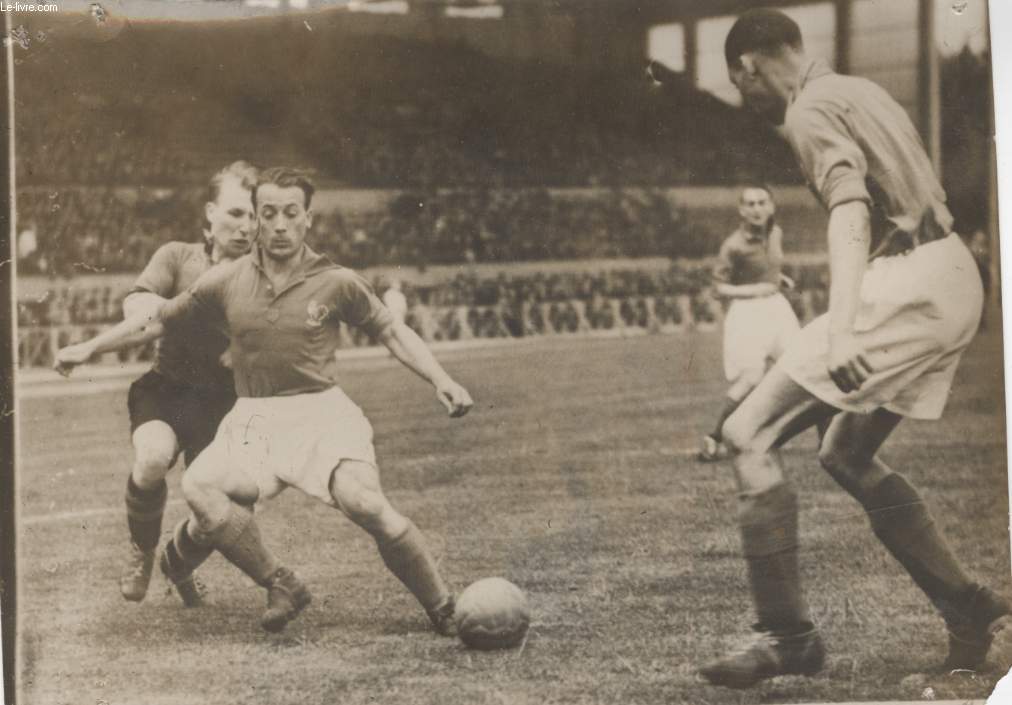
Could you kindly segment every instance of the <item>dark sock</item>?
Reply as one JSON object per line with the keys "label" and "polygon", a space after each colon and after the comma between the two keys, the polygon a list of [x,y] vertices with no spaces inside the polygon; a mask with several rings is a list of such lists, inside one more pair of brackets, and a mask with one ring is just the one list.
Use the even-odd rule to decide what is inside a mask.
{"label": "dark sock", "polygon": [[766,629],[781,634],[790,634],[809,629],[811,621],[801,587],[798,559],[798,505],[796,493],[787,483],[781,483],[761,493],[741,495],[739,509],[739,518],[750,583],[759,623]]}
{"label": "dark sock", "polygon": [[148,551],[152,550],[157,546],[160,537],[163,513],[167,498],[167,485],[163,479],[156,487],[149,490],[138,488],[130,475],[128,479],[125,497],[128,527],[132,542],[143,550]]}
{"label": "dark sock", "polygon": [[741,404],[741,400],[735,400],[729,397],[724,397],[723,404],[714,431],[709,435],[718,442],[722,442],[722,429],[725,422]]}
{"label": "dark sock", "polygon": [[916,489],[900,473],[890,473],[874,488],[863,495],[862,503],[868,514],[874,532],[890,552],[902,565],[950,624],[962,622],[965,618],[966,605],[978,588],[966,574],[942,537]]}
{"label": "dark sock", "polygon": [[172,536],[166,545],[164,552],[166,558],[172,571],[175,576],[182,577],[190,574],[210,556],[214,549],[210,544],[196,542],[190,533],[190,518],[186,518],[177,525]]}
{"label": "dark sock", "polygon": [[225,520],[208,533],[209,543],[226,558],[261,586],[269,587],[272,578],[282,566],[274,555],[264,546],[259,528],[250,509],[233,503]]}
{"label": "dark sock", "polygon": [[377,540],[380,554],[389,570],[406,586],[426,610],[432,610],[442,605],[449,596],[449,591],[439,573],[434,560],[426,547],[423,535],[410,520],[408,527],[401,535],[386,541]]}

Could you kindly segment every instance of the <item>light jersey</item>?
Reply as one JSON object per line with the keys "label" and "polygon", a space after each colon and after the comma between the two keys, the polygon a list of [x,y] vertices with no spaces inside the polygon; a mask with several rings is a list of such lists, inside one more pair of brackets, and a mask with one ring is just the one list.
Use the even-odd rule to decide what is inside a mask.
{"label": "light jersey", "polygon": [[714,279],[720,282],[735,285],[743,285],[767,282],[779,287],[784,256],[782,246],[783,233],[779,225],[774,225],[767,236],[751,239],[743,226],[730,235],[722,244],[713,274]]}
{"label": "light jersey", "polygon": [[872,229],[871,257],[900,253],[945,236],[951,232],[953,219],[945,203],[946,198],[917,132],[904,109],[881,88],[869,80],[834,73],[823,60],[815,60],[803,68],[800,88],[787,109],[783,130],[813,191],[827,209],[852,201],[863,201],[869,205]]}
{"label": "light jersey", "polygon": [[[167,325],[157,348],[153,369],[166,377],[195,388],[218,387],[231,388],[233,384],[231,371],[222,365],[220,359],[229,345],[229,340],[223,329],[199,320],[189,320]],[[147,292],[169,299],[185,291],[213,266],[205,245],[200,243],[169,242],[158,249],[136,281],[130,293]]]}
{"label": "light jersey", "polygon": [[251,253],[230,264],[215,268],[204,275],[186,292],[172,300],[163,308],[162,319],[168,323],[193,317],[209,319],[227,324],[236,391],[239,397],[283,396],[322,391],[336,385],[338,377],[335,353],[340,344],[339,327],[342,322],[359,328],[374,336],[394,321],[364,278],[304,246],[301,262],[282,289],[275,291],[263,268],[260,248],[255,244]]}

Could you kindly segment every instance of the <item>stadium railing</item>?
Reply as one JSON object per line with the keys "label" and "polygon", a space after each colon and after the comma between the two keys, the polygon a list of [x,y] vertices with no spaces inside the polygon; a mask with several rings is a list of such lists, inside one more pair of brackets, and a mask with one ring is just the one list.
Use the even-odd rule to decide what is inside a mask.
{"label": "stadium railing", "polygon": [[[593,293],[588,297],[568,295],[544,301],[531,294],[525,299],[505,296],[493,303],[477,303],[475,282],[470,282],[470,300],[461,301],[462,292],[455,290],[449,295],[446,289],[460,282],[452,282],[422,290],[427,300],[458,299],[452,303],[424,303],[415,291],[404,321],[428,342],[470,341],[477,339],[514,339],[541,336],[625,336],[651,334],[675,334],[716,328],[723,318],[723,307],[708,288],[681,283],[673,286],[669,280],[668,288],[683,289],[680,293],[628,294]],[[50,367],[58,348],[87,339],[121,319],[121,303],[125,290],[115,291],[108,285],[91,288],[79,284],[74,287],[58,287],[47,291],[45,296],[19,301],[18,342],[19,369]],[[818,278],[802,277],[804,287],[788,295],[800,318],[809,319],[826,309],[826,292]],[[150,345],[105,355],[98,362],[119,363],[151,360],[155,345]],[[342,348],[373,346],[374,342],[357,330],[342,327]],[[641,272],[627,270],[618,274],[633,278]],[[598,273],[585,273],[586,277],[605,276]],[[491,281],[483,278],[477,286]],[[512,280],[530,283],[527,279]]]}

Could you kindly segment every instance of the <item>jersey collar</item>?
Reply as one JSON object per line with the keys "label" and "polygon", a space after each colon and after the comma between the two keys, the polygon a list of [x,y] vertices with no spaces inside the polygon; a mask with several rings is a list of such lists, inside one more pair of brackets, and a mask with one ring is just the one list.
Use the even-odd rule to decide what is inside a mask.
{"label": "jersey collar", "polygon": [[[301,260],[278,295],[304,281],[309,277],[331,269],[340,267],[325,255],[316,252],[304,243],[300,254]],[[254,267],[263,277],[267,277],[263,264],[263,253],[258,241],[252,245],[249,257]]]}
{"label": "jersey collar", "polygon": [[805,87],[812,81],[830,74],[835,73],[824,59],[811,59],[802,67],[799,84],[797,89],[792,97],[792,103],[796,100]]}

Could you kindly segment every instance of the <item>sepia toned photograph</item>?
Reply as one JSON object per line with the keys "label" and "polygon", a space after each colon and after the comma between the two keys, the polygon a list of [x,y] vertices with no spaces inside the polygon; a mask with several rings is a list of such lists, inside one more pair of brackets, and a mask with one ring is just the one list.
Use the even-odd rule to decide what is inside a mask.
{"label": "sepia toned photograph", "polygon": [[2,3],[9,94],[13,374],[14,472],[0,481],[11,514],[0,516],[6,702],[20,705],[678,703],[709,705],[1004,702],[998,682],[1012,667],[1012,609],[995,110],[988,2],[983,0],[57,0]]}

